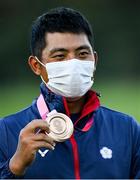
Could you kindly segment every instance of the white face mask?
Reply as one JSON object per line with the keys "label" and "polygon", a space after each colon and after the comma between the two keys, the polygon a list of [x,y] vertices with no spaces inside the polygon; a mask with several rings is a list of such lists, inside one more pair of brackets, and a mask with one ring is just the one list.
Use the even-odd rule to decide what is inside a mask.
{"label": "white face mask", "polygon": [[42,80],[50,90],[56,94],[66,97],[70,97],[72,98],[76,97],[80,97],[84,95],[92,86],[93,84],[93,79],[92,81],[93,74],[95,67],[95,61],[80,60],[76,59],[66,60],[68,61],[54,62],[48,63],[45,65],[38,60],[37,57],[36,58],[46,69],[48,76],[49,81],[46,84],[41,76]]}

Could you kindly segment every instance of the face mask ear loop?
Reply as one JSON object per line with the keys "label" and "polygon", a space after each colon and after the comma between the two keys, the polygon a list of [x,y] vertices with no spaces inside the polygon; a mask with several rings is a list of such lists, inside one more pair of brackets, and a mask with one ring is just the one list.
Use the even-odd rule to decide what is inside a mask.
{"label": "face mask ear loop", "polygon": [[35,55],[35,58],[42,66],[47,67],[38,59]]}
{"label": "face mask ear loop", "polygon": [[95,62],[94,60],[94,64],[93,73],[93,77],[92,75],[91,79],[93,82],[94,84],[94,77],[96,69]]}
{"label": "face mask ear loop", "polygon": [[[38,59],[35,55],[35,58],[43,67],[47,67]],[[41,79],[44,84],[46,84],[46,83],[42,76],[40,76]]]}
{"label": "face mask ear loop", "polygon": [[44,84],[47,85],[47,84],[43,78],[44,77],[40,76],[41,79]]}

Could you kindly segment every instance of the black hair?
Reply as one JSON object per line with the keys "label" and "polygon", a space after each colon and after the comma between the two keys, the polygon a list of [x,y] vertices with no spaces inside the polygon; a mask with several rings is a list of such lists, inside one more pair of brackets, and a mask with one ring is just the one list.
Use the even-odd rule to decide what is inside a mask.
{"label": "black hair", "polygon": [[41,59],[42,51],[46,46],[45,37],[46,33],[50,33],[59,32],[63,33],[67,32],[77,34],[82,33],[86,34],[89,41],[92,45],[92,29],[89,23],[85,17],[79,12],[75,10],[69,8],[61,7],[57,7],[59,8],[52,9],[48,12],[37,18],[34,22],[32,26],[31,36],[31,40],[30,44],[31,50],[32,55],[36,56]]}

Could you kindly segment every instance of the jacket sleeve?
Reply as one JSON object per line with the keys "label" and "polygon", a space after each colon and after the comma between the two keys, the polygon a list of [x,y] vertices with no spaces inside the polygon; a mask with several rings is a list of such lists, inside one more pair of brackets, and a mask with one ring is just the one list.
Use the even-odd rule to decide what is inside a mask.
{"label": "jacket sleeve", "polygon": [[138,124],[134,119],[132,122],[132,146],[133,144],[132,151],[132,163],[131,168],[132,172],[131,173],[131,177],[129,178],[140,179],[140,124]]}
{"label": "jacket sleeve", "polygon": [[9,163],[10,159],[8,159],[8,146],[7,137],[6,128],[4,123],[4,119],[0,119],[0,179],[10,179],[21,178],[16,176],[10,171],[9,167]]}

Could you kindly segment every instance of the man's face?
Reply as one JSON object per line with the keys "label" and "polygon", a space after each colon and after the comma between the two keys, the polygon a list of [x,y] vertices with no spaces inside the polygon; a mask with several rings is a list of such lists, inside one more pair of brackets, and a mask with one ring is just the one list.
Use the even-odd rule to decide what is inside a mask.
{"label": "man's face", "polygon": [[47,43],[46,47],[42,52],[42,60],[45,64],[51,62],[61,61],[68,60],[75,58],[83,60],[94,60],[93,51],[91,46],[86,35],[85,34],[81,34],[63,33],[47,33],[45,38]]}
{"label": "man's face", "polygon": [[[64,61],[73,59],[74,58],[82,60],[88,60],[95,61],[95,57],[90,43],[86,35],[82,33],[81,34],[65,33],[59,33],[55,32],[57,33],[47,33],[45,38],[46,40],[46,46],[42,52],[42,57],[41,59],[44,64],[52,62]],[[42,69],[41,74],[46,82],[48,81],[46,70],[43,66]]]}

